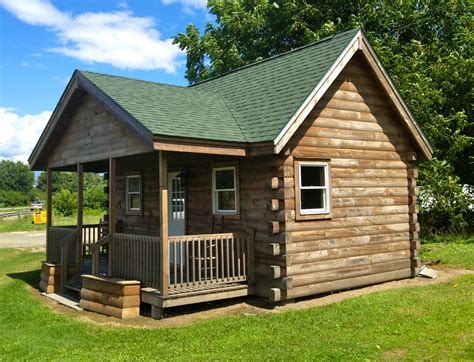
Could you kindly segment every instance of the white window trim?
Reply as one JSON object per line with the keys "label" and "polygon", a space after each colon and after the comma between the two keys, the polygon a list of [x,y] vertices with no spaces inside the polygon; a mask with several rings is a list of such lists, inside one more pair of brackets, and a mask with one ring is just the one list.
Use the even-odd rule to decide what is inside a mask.
{"label": "white window trim", "polygon": [[[230,166],[226,167],[222,167],[212,168],[212,191],[213,213],[216,214],[233,215],[237,215],[238,211],[238,196],[239,198],[237,187],[237,171],[235,166]],[[234,174],[234,189],[222,189],[216,190],[216,172],[225,170],[233,170]],[[235,200],[234,202],[235,208],[234,210],[218,210],[218,202],[217,193],[223,191],[233,191]]]}
{"label": "white window trim", "polygon": [[[140,212],[142,208],[142,202],[141,191],[142,187],[141,182],[141,175],[137,174],[135,175],[127,175],[126,178],[126,201],[127,211],[134,212]],[[129,180],[132,178],[138,178],[138,180],[139,190],[137,191],[130,192],[129,189]],[[130,204],[131,204],[130,199],[130,195],[136,195],[138,194],[139,196],[139,201],[140,207],[138,208],[132,208]]]}
{"label": "white window trim", "polygon": [[[299,211],[301,215],[311,215],[326,214],[330,213],[330,196],[329,173],[329,164],[325,162],[318,162],[300,161],[298,165],[299,169],[299,178],[298,182],[299,190]],[[302,167],[323,167],[324,171],[325,186],[302,186]],[[311,189],[320,189],[324,190],[323,195],[324,195],[323,199],[324,207],[315,209],[302,209],[302,198],[303,190],[309,190]]]}

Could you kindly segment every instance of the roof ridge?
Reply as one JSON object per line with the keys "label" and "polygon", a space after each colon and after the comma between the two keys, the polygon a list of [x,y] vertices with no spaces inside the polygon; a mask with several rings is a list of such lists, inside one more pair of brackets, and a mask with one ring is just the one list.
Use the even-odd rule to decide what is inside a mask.
{"label": "roof ridge", "polygon": [[157,85],[161,85],[179,88],[184,89],[189,89],[189,87],[187,86],[182,86],[173,84],[158,82],[134,78],[123,76],[109,74],[96,72],[85,70],[75,69],[80,73],[87,73],[99,75],[103,76],[107,76],[113,78],[119,78],[128,80]]}
{"label": "roof ridge", "polygon": [[302,50],[322,43],[333,39],[342,35],[354,31],[358,31],[362,29],[360,27],[354,28],[349,30],[325,37],[314,42],[298,47],[282,53],[278,54],[259,60],[253,62],[231,70],[219,75],[205,79],[190,85],[186,88],[191,88],[195,86],[200,85],[209,81],[217,79],[223,77],[227,75],[241,70],[247,68],[269,61],[273,60],[276,58],[282,57]]}

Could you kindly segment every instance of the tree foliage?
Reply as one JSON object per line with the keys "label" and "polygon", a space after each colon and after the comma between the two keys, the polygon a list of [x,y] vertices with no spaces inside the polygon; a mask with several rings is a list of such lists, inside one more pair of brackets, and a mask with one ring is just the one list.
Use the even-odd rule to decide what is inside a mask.
{"label": "tree foliage", "polygon": [[56,212],[64,216],[71,216],[76,211],[77,205],[77,194],[73,193],[67,189],[62,189],[54,195],[53,202],[53,207]]}
{"label": "tree foliage", "polygon": [[[73,172],[55,172],[52,173],[52,190],[54,194],[54,199],[55,209],[61,213],[66,212],[67,214],[75,212],[78,205],[71,201],[77,200],[77,174]],[[104,189],[106,184],[101,174],[85,172],[84,174],[84,199],[83,204],[85,209],[92,209],[96,210],[103,209],[106,196]],[[42,192],[46,192],[47,186],[47,177],[46,172],[43,172],[38,176],[36,188]],[[59,206],[56,206],[56,199],[59,198]]]}
{"label": "tree foliage", "polygon": [[[435,175],[441,175],[443,170],[451,170],[445,176],[464,184],[474,184],[474,168],[473,143],[474,129],[472,105],[474,84],[472,75],[474,59],[473,4],[470,0],[407,0],[399,1],[377,0],[355,1],[335,0],[331,1],[283,0],[276,1],[262,0],[208,0],[208,11],[215,16],[215,23],[208,23],[203,33],[193,24],[188,25],[186,32],[177,34],[173,40],[187,53],[187,64],[186,77],[191,84],[223,73],[258,60],[272,56],[315,41],[338,32],[359,27],[363,29],[418,122],[434,147],[436,160],[421,166],[421,183],[431,191],[437,188]],[[444,188],[453,184],[443,179]],[[440,169],[439,162],[446,166]]]}
{"label": "tree foliage", "polygon": [[0,206],[3,207],[7,207],[24,206],[28,204],[30,200],[29,200],[28,196],[21,193],[21,192],[10,190],[4,190],[0,189]]}
{"label": "tree foliage", "polygon": [[15,162],[8,160],[2,160],[0,163],[0,190],[16,191],[24,195],[29,195],[29,194],[33,188],[34,180],[34,174],[30,171],[28,166],[19,161]]}

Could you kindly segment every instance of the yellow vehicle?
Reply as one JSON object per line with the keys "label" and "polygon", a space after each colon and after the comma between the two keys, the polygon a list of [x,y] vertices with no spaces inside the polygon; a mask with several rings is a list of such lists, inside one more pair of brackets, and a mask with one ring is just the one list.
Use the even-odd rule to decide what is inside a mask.
{"label": "yellow vehicle", "polygon": [[42,210],[43,209],[38,209],[33,212],[33,224],[45,224],[47,220],[47,212]]}

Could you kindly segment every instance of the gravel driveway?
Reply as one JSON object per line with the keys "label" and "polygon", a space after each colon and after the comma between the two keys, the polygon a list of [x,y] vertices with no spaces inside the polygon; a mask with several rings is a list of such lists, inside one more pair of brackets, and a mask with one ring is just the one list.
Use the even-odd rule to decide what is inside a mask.
{"label": "gravel driveway", "polygon": [[0,248],[23,247],[45,247],[46,243],[46,232],[42,231],[28,232],[25,231],[23,232],[0,233]]}

